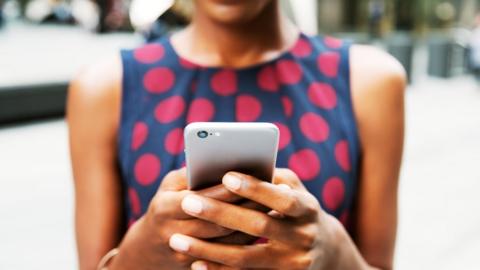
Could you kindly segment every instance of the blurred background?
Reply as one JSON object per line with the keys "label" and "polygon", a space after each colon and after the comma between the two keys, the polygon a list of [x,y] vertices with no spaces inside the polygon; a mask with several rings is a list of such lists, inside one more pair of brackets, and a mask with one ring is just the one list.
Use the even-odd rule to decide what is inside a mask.
{"label": "blurred background", "polygon": [[[480,0],[285,0],[281,3],[290,18],[308,34],[325,33],[365,44],[372,44],[390,52],[403,64],[408,73],[406,145],[400,187],[400,213],[396,263],[396,269],[480,269],[478,258],[480,247],[480,97]],[[186,0],[0,0],[0,269],[77,269],[73,228],[73,191],[69,160],[66,124],[63,117],[68,82],[82,67],[122,48],[129,48],[164,35],[187,24],[191,13],[191,2]]]}

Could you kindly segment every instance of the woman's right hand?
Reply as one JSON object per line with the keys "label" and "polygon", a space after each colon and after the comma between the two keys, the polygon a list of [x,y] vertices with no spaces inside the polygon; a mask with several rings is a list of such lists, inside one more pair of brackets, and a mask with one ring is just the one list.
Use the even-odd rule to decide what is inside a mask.
{"label": "woman's right hand", "polygon": [[[178,233],[200,238],[209,239],[214,238],[227,240],[232,231],[218,225],[189,216],[181,209],[181,202],[186,195],[195,193],[227,202],[238,202],[241,198],[220,185],[196,192],[187,190],[186,170],[184,168],[168,173],[164,178],[159,189],[153,198],[145,215],[136,222],[127,232],[119,248],[119,253],[110,264],[109,269],[115,270],[132,269],[140,270],[185,269],[189,268],[194,259],[185,255],[176,252],[169,247],[168,243],[171,235]],[[245,207],[255,207],[251,203]],[[240,237],[246,242],[248,237]]]}

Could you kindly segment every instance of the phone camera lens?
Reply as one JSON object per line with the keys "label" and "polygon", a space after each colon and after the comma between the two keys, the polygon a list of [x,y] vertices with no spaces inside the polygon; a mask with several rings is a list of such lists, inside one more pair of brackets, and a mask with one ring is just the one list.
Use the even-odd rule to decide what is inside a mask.
{"label": "phone camera lens", "polygon": [[203,139],[207,137],[208,136],[208,132],[206,131],[199,131],[197,134],[198,137]]}

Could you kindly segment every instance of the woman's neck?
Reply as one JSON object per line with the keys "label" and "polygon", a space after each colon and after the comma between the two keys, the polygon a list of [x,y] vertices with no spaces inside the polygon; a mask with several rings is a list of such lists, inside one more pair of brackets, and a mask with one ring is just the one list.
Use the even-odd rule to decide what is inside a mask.
{"label": "woman's neck", "polygon": [[172,39],[173,45],[178,53],[183,57],[201,65],[210,66],[222,66],[236,68],[248,66],[273,59],[285,51],[294,44],[298,36],[298,29],[283,15],[278,6],[277,1],[271,1],[274,6],[268,7],[256,18],[249,22],[233,25],[227,25],[216,22],[204,14],[200,12],[195,15],[189,27],[177,34]]}

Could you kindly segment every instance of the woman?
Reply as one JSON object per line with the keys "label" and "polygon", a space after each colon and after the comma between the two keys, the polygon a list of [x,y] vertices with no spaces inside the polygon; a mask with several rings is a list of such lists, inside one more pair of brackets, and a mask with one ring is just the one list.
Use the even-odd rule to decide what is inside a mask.
{"label": "woman", "polygon": [[[397,210],[397,187],[403,140],[403,93],[405,86],[404,70],[391,56],[367,46],[356,46],[328,37],[310,37],[300,33],[282,14],[277,0],[203,0],[195,2],[195,11],[191,24],[185,29],[165,39],[121,54],[87,69],[72,82],[69,98],[68,115],[76,195],[76,224],[80,269],[94,269],[105,254],[117,247],[107,258],[108,269],[323,269],[391,269],[393,264]],[[199,192],[186,191],[182,140],[182,128],[193,121],[264,121],[277,123],[281,133],[277,165],[288,169],[277,169],[272,183],[263,183],[249,176],[233,172],[224,176],[222,184]],[[277,211],[266,215],[260,209],[262,205]],[[251,244],[252,237],[262,237],[268,240]],[[241,198],[248,198],[248,202],[242,205],[233,204]]]}

